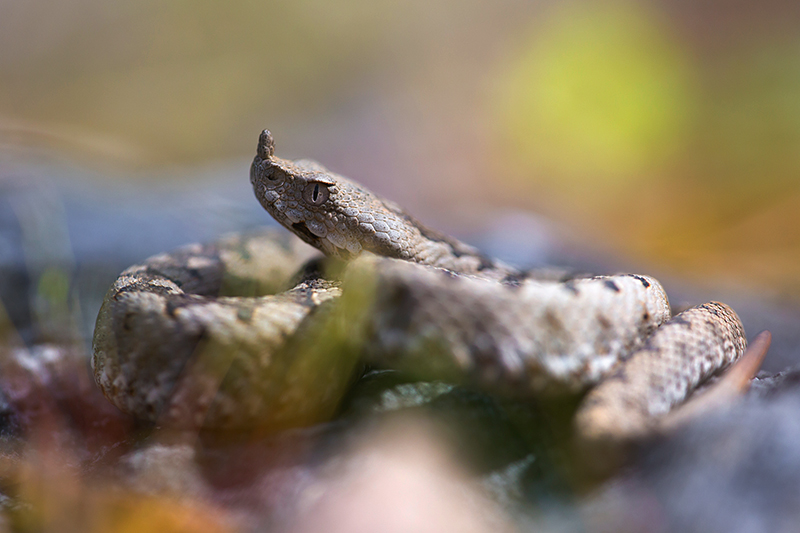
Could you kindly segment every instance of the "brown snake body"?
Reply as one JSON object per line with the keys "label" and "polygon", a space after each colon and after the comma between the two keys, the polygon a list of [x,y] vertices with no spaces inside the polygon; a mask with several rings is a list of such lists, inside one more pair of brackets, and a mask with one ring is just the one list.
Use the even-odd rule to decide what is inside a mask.
{"label": "brown snake body", "polygon": [[522,396],[581,390],[596,384],[576,416],[579,432],[591,440],[642,435],[707,378],[722,371],[741,356],[746,344],[743,327],[734,311],[720,302],[704,304],[672,317],[666,294],[656,280],[647,276],[617,275],[555,282],[541,279],[487,257],[474,248],[423,226],[393,203],[381,199],[358,184],[309,161],[288,161],[275,157],[272,135],[262,132],[250,177],[257,199],[273,217],[307,243],[340,262],[334,275],[317,259],[291,278],[309,256],[284,236],[233,237],[214,245],[193,247],[155,257],[124,271],[107,295],[96,325],[93,364],[96,380],[106,396],[120,408],[139,417],[183,426],[237,427],[264,425],[279,428],[312,423],[331,416],[362,361],[406,370],[426,379],[444,379],[474,384],[493,392]]}

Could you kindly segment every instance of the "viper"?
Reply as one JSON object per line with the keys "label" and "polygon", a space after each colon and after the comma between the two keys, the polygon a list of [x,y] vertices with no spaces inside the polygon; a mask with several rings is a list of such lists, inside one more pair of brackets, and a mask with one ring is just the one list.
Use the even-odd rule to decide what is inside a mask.
{"label": "viper", "polygon": [[[489,257],[475,248],[421,224],[399,206],[310,160],[288,161],[275,156],[272,133],[262,131],[249,175],[259,203],[297,238],[273,232],[231,236],[209,245],[193,245],[151,258],[124,271],[107,293],[95,326],[92,365],[97,383],[108,399],[124,411],[147,420],[187,427],[235,428],[261,426],[279,429],[328,420],[365,364],[399,369],[421,378],[466,383],[489,392],[518,398],[579,392],[590,389],[576,415],[576,431],[584,441],[601,442],[636,439],[658,429],[696,389],[740,359],[747,345],[743,325],[734,311],[720,302],[708,302],[672,316],[668,296],[653,277],[628,274],[554,279],[552,272],[524,271]],[[757,346],[742,383],[754,372],[768,345],[768,337],[758,337]],[[299,239],[323,254],[315,256]]]}

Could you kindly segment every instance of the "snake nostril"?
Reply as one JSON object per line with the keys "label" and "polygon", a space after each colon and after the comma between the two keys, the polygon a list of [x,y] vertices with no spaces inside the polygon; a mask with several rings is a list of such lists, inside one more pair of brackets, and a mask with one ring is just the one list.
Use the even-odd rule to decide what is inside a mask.
{"label": "snake nostril", "polygon": [[279,184],[283,182],[285,178],[285,173],[281,169],[277,168],[273,165],[268,162],[264,162],[264,164],[261,170],[261,176],[268,182],[268,186],[274,186]]}

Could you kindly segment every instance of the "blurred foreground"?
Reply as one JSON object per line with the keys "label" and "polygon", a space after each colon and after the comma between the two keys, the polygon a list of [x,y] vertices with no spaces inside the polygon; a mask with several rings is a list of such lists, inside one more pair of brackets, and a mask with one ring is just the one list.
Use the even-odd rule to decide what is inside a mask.
{"label": "blurred foreground", "polygon": [[744,401],[640,452],[629,468],[601,484],[579,478],[567,458],[563,417],[550,407],[522,406],[442,384],[411,385],[378,375],[359,383],[335,421],[277,435],[174,433],[125,418],[100,395],[88,373],[88,341],[103,294],[120,270],[154,253],[271,223],[252,196],[246,173],[261,128],[273,129],[281,157],[311,157],[396,201],[427,222],[517,264],[567,263],[590,270],[636,270],[661,277],[676,305],[720,298],[738,309],[750,337],[768,327],[776,337],[765,367],[771,374],[796,366],[800,356],[800,219],[800,8],[788,2],[573,2],[337,2],[106,2],[87,0],[55,2],[0,2],[0,404],[0,531],[315,531],[321,529],[423,531],[794,531],[800,507],[800,400],[797,371],[759,380]]}

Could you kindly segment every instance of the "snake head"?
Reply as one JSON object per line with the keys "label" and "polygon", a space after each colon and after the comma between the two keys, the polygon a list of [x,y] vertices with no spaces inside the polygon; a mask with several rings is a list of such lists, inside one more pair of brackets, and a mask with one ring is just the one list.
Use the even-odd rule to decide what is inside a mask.
{"label": "snake head", "polygon": [[[375,251],[387,235],[377,235],[373,226],[374,218],[365,212],[372,210],[386,211],[385,205],[364,188],[342,176],[332,173],[316,162],[308,160],[289,161],[274,156],[274,142],[271,134],[267,129],[260,134],[256,157],[251,166],[250,178],[256,197],[264,208],[280,223],[308,243],[330,256],[349,259],[357,255],[364,249]],[[400,221],[393,225],[400,226]]]}
{"label": "snake head", "polygon": [[327,255],[349,260],[364,250],[381,255],[404,259],[415,259],[415,247],[421,238],[418,226],[396,206],[379,198],[355,182],[329,171],[316,162],[308,160],[290,161],[274,157],[274,142],[269,130],[264,130],[260,135],[256,156],[251,167],[251,184],[260,203],[275,219],[302,239]]}

